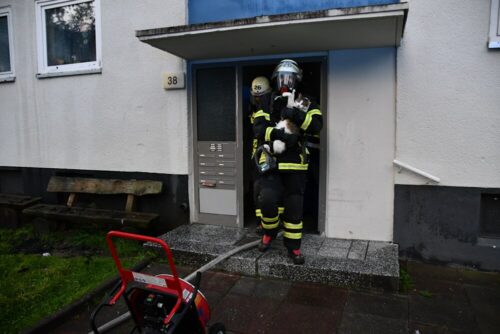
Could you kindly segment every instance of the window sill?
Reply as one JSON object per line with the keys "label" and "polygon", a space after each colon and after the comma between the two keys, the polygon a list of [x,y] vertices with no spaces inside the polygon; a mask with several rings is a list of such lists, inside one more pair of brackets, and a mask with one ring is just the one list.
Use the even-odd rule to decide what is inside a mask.
{"label": "window sill", "polygon": [[477,240],[477,245],[479,246],[496,248],[500,248],[500,238],[492,236],[486,236],[488,237],[483,236],[479,236]]}
{"label": "window sill", "polygon": [[35,76],[39,79],[70,76],[82,75],[93,74],[101,74],[102,72],[102,68],[95,68],[97,69],[85,70],[80,70],[61,72],[43,73],[39,73]]}
{"label": "window sill", "polygon": [[4,77],[0,77],[0,83],[4,83],[15,82],[16,78],[15,76],[6,76]]}
{"label": "window sill", "polygon": [[488,46],[489,49],[496,49],[500,48],[500,41],[489,41]]}

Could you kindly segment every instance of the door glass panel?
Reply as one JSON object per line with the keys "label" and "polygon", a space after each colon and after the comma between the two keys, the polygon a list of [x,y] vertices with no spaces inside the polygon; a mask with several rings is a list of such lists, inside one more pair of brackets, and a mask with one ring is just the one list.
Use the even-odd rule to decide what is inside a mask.
{"label": "door glass panel", "polygon": [[236,141],[236,110],[236,91],[235,68],[230,67],[218,68],[198,69],[196,75],[197,116],[197,121],[198,141]]}

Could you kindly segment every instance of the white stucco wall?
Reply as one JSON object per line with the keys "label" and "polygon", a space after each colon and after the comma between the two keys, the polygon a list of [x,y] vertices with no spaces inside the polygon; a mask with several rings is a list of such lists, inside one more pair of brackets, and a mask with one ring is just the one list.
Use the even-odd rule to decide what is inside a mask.
{"label": "white stucco wall", "polygon": [[[500,52],[487,49],[490,12],[490,0],[465,1],[461,0],[412,0],[402,45],[398,50],[397,65],[397,159],[441,178],[441,186],[500,187]],[[428,180],[404,171],[396,175],[396,184],[424,184]]]}
{"label": "white stucco wall", "polygon": [[395,144],[395,48],[377,49],[351,50],[330,52],[329,61],[328,106],[328,151],[326,215],[326,236],[331,237],[392,241],[393,228],[394,171],[393,164]]}
{"label": "white stucco wall", "polygon": [[0,83],[0,166],[16,166],[147,172],[177,174],[188,174],[187,147],[188,143],[187,106],[186,90],[166,91],[162,88],[162,71],[185,71],[185,63],[180,59],[142,43],[135,36],[135,30],[186,24],[186,1],[162,0],[101,0],[102,30],[102,74],[85,75],[42,79],[36,79],[37,61],[35,15],[35,1],[0,0],[0,6],[10,5],[13,12],[16,76],[15,83]]}

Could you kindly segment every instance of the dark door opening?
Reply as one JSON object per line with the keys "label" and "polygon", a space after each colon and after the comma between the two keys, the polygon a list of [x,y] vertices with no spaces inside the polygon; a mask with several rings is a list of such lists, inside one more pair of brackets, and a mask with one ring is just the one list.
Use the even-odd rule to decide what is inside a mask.
{"label": "dark door opening", "polygon": [[[243,117],[243,153],[244,161],[243,165],[244,185],[244,225],[248,228],[254,228],[259,222],[255,215],[255,208],[253,188],[254,176],[252,165],[254,163],[250,158],[252,150],[253,133],[250,121],[250,86],[253,79],[258,76],[264,76],[270,79],[273,71],[278,61],[269,64],[242,66],[242,102]],[[304,215],[303,220],[304,228],[304,232],[313,233],[319,233],[318,223],[319,201],[320,157],[318,149],[309,149],[310,156],[307,185],[304,198]],[[321,88],[321,70],[322,66],[321,62],[315,61],[299,61],[298,62],[304,73],[302,82],[299,87],[299,91],[313,99],[316,103],[320,104]]]}

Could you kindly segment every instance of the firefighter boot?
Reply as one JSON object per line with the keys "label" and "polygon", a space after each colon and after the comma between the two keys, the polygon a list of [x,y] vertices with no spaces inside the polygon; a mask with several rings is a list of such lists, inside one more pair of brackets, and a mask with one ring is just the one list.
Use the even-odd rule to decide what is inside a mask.
{"label": "firefighter boot", "polygon": [[289,257],[292,259],[294,264],[297,265],[301,265],[305,263],[305,259],[303,255],[301,253],[300,249],[295,249],[297,250],[289,250],[288,253]]}
{"label": "firefighter boot", "polygon": [[263,236],[260,243],[258,247],[258,249],[260,252],[264,252],[268,250],[270,248],[271,240],[272,242],[272,237],[267,235],[263,235]]}

